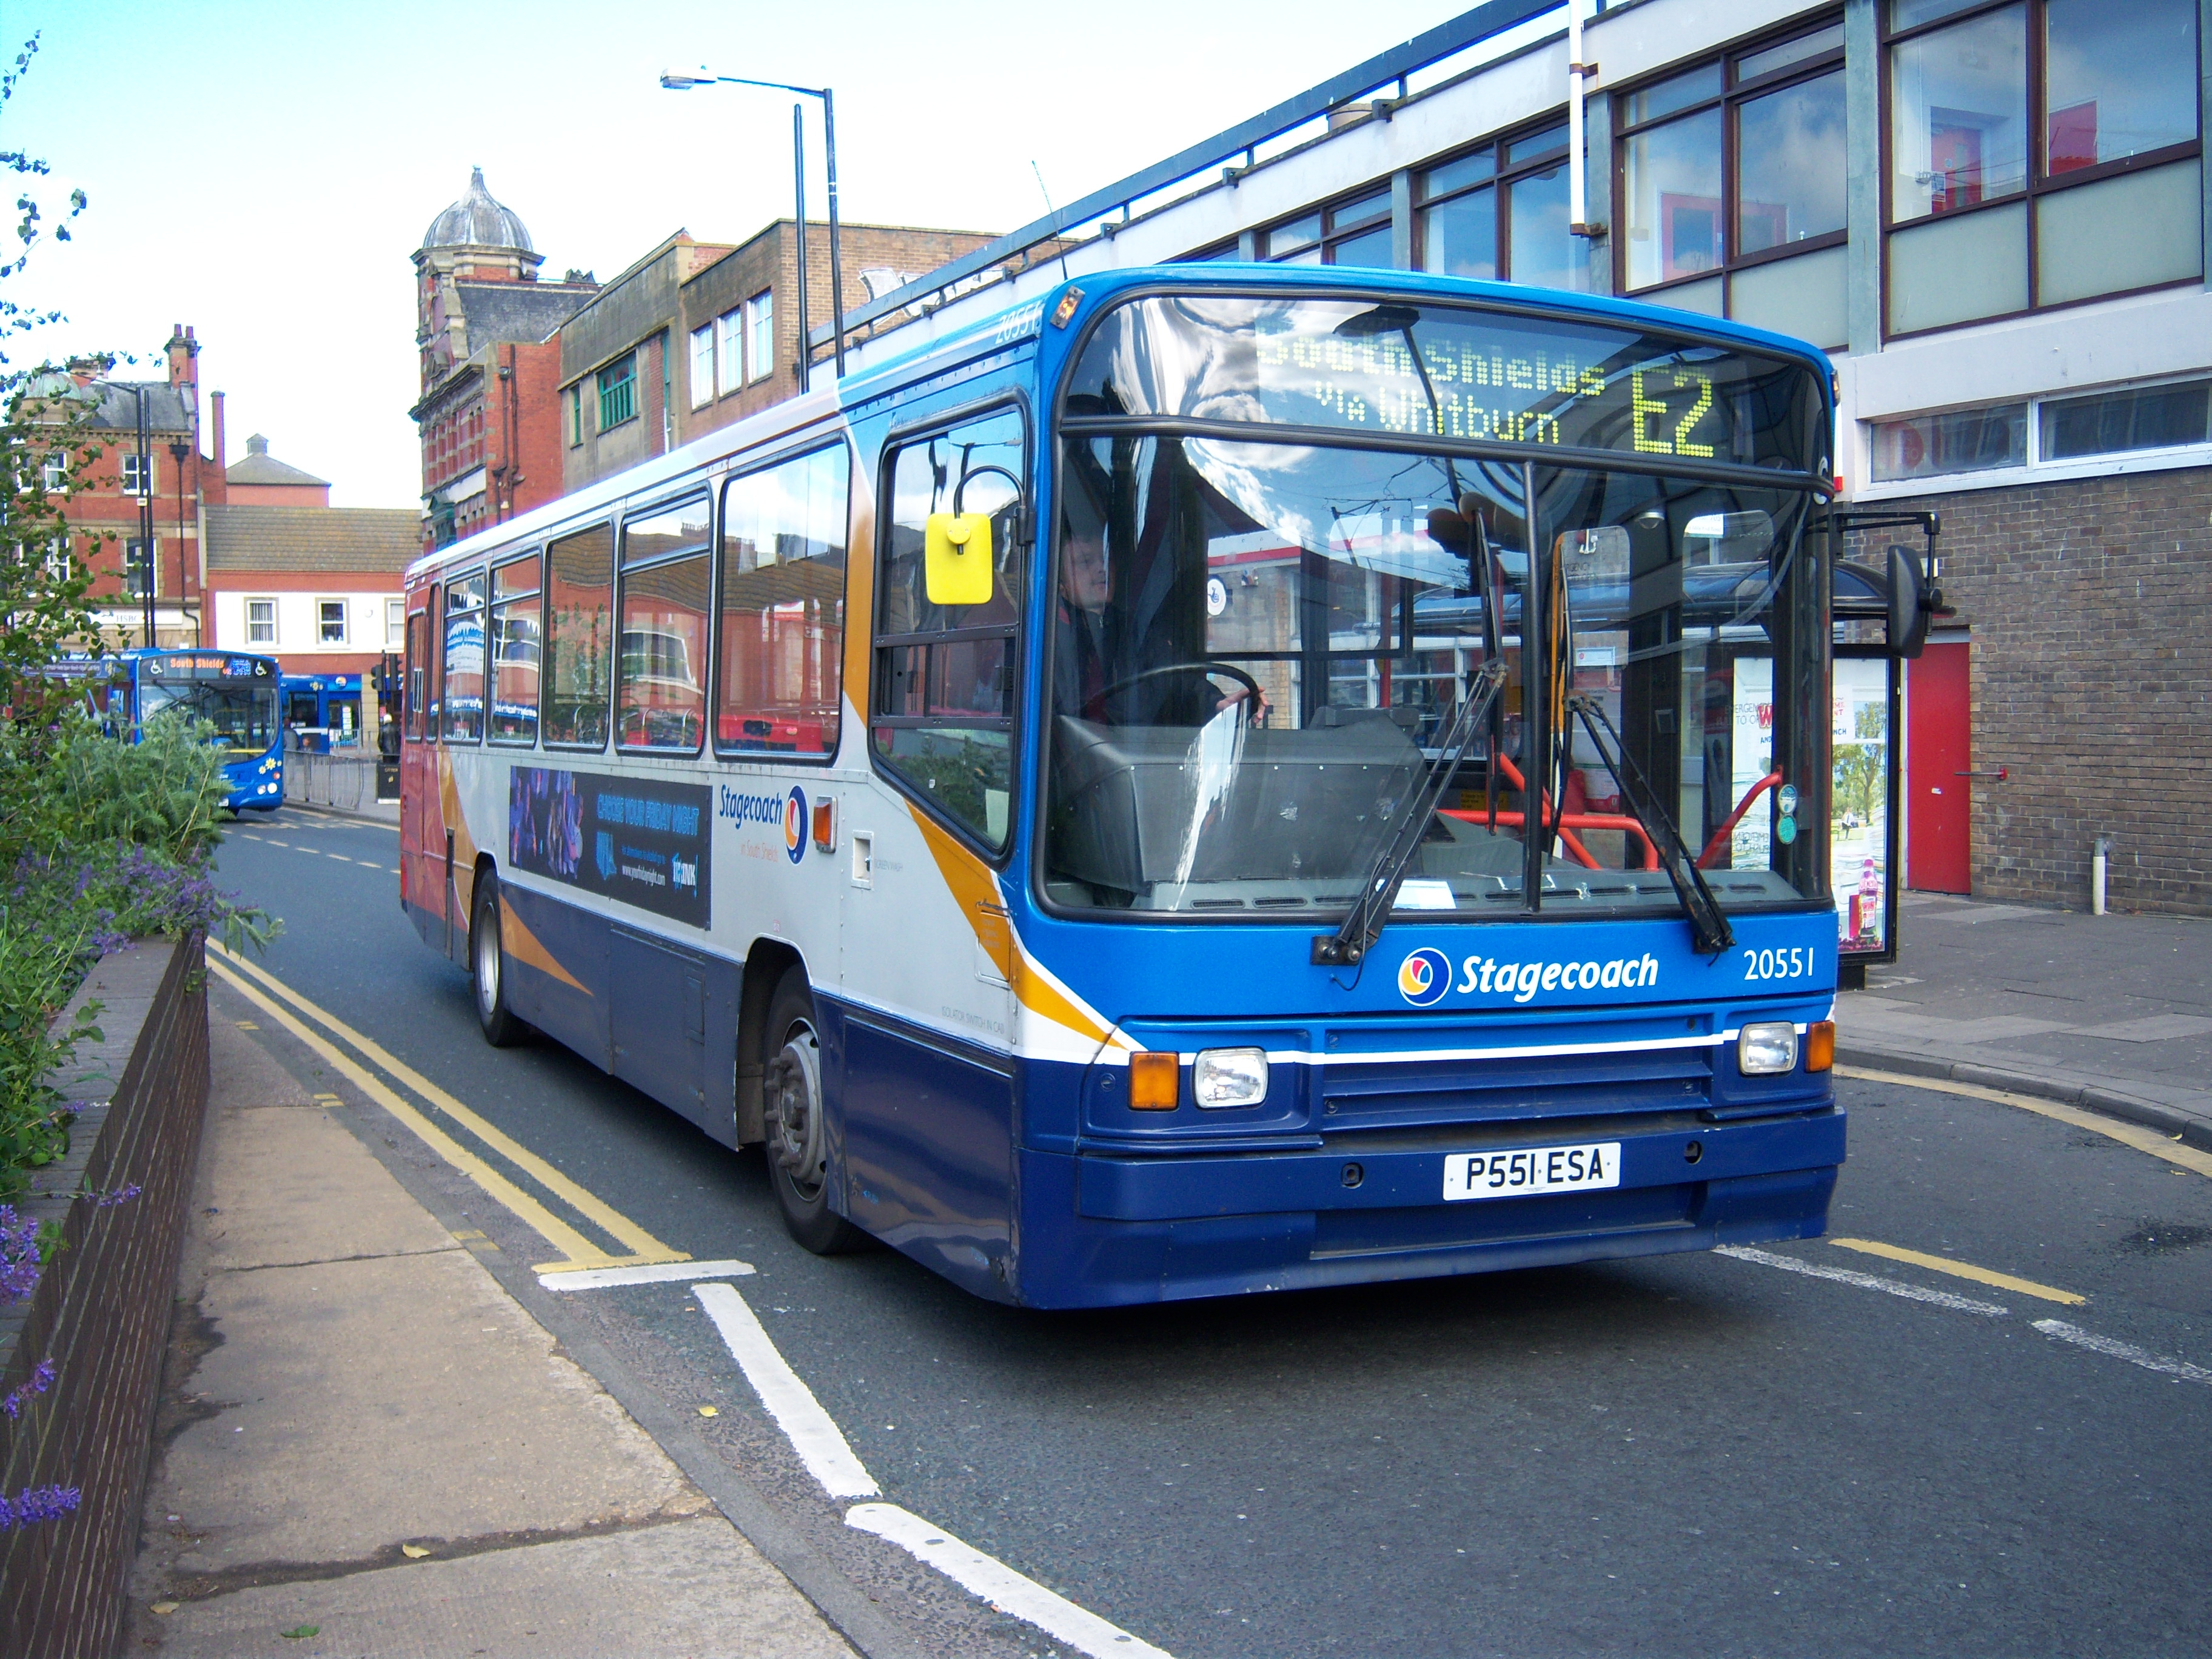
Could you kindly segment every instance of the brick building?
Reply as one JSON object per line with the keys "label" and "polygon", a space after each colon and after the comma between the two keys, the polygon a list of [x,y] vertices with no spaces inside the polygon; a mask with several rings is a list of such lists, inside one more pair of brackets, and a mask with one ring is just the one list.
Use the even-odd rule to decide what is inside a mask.
{"label": "brick building", "polygon": [[350,675],[373,670],[403,646],[402,578],[406,564],[421,556],[420,515],[415,509],[331,508],[326,506],[211,505],[205,515],[207,644],[276,655],[286,674]]}
{"label": "brick building", "polygon": [[[783,218],[738,246],[700,243],[681,230],[614,279],[561,326],[561,432],[565,488],[573,490],[781,401],[799,390],[797,221]],[[917,228],[845,223],[840,228],[848,306],[865,293],[884,292],[990,240],[982,234]],[[810,324],[830,316],[828,225],[810,221],[806,231]],[[827,352],[817,349],[816,386],[828,384]]]}
{"label": "brick building", "polygon": [[269,455],[269,439],[257,433],[247,439],[247,457],[225,469],[226,499],[229,505],[329,507],[330,483]]}
{"label": "brick building", "polygon": [[[165,346],[166,379],[145,381],[105,379],[98,362],[73,363],[64,394],[85,410],[101,453],[81,476],[68,509],[73,550],[92,572],[91,599],[104,635],[111,645],[144,645],[146,581],[152,580],[155,644],[195,645],[205,639],[200,545],[202,501],[225,498],[220,460],[202,453],[197,341],[191,328],[178,325]],[[151,500],[151,550],[141,549],[142,492]],[[222,393],[214,398],[214,433],[220,452]],[[147,428],[146,450],[138,448],[139,408],[143,398]]]}
{"label": "brick building", "polygon": [[[1903,681],[1902,875],[1915,888],[2083,907],[2094,842],[2109,836],[2113,904],[2212,915],[2212,858],[2202,825],[2212,812],[2212,299],[2204,248],[2212,203],[2203,142],[2212,100],[2212,8],[2193,0],[2098,6],[2066,0],[1642,0],[1583,4],[1583,64],[1571,70],[1560,0],[1498,0],[855,309],[864,366],[1096,270],[1196,259],[1397,267],[1626,297],[1780,331],[1828,349],[1840,393],[1834,465],[1850,507],[1940,511],[1944,590],[1958,609]],[[1569,101],[1580,87],[1584,144],[1571,154]],[[1586,186],[1583,223],[1570,220],[1575,173]],[[1051,238],[1073,236],[1060,261],[1038,257]]]}
{"label": "brick building", "polygon": [[597,292],[589,275],[574,272],[559,283],[538,280],[539,255],[519,216],[489,196],[480,169],[473,169],[468,191],[436,216],[415,253],[421,396],[410,412],[420,433],[423,502],[421,549],[440,546],[559,495],[563,489],[556,401],[561,349],[551,339],[560,325]]}

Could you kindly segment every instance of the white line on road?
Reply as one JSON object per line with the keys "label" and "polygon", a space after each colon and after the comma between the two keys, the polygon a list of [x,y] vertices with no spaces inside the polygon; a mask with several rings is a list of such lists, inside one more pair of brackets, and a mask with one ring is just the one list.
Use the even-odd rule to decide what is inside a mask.
{"label": "white line on road", "polygon": [[2212,1370],[2178,1360],[2164,1358],[2131,1344],[2089,1333],[2063,1321],[2049,1319],[2033,1322],[2033,1328],[2047,1335],[2107,1356],[2120,1358],[2148,1370],[2191,1382],[2212,1385]]}
{"label": "white line on road", "polygon": [[836,1424],[780,1353],[751,1310],[732,1285],[700,1282],[691,1287],[702,1309],[711,1316],[734,1358],[810,1473],[833,1498],[878,1497],[882,1490],[856,1457]]}
{"label": "white line on road", "polygon": [[552,1291],[568,1291],[690,1279],[754,1275],[756,1269],[751,1264],[734,1260],[679,1262],[564,1271],[538,1272],[540,1286]]}
{"label": "white line on road", "polygon": [[2008,1312],[2006,1308],[1904,1282],[1882,1278],[1850,1270],[1815,1266],[1790,1256],[1740,1246],[1717,1246],[1714,1254],[1938,1305],[1955,1310],[1990,1316],[2003,1316]]}
{"label": "white line on road", "polygon": [[353,862],[354,860],[345,855],[331,853],[325,855],[339,861]]}
{"label": "white line on road", "polygon": [[845,1516],[848,1525],[885,1539],[949,1577],[1000,1611],[1026,1621],[1093,1659],[1172,1659],[1162,1650],[1146,1643],[897,1505],[878,1503],[855,1505]]}

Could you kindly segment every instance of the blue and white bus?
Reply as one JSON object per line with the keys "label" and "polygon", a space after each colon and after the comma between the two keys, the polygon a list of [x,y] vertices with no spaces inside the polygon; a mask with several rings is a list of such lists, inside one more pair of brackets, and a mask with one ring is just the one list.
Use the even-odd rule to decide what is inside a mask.
{"label": "blue and white bus", "polygon": [[[1830,1079],[1838,922],[1829,878],[1832,387],[1826,357],[1802,342],[1635,304],[1397,272],[1196,264],[1098,274],[426,557],[409,573],[401,902],[425,939],[472,969],[478,1018],[495,1044],[539,1028],[734,1146],[761,1142],[791,1232],[823,1253],[880,1240],[985,1297],[1044,1308],[1115,1304],[1559,1263],[1820,1234],[1845,1144]],[[1899,604],[1925,605],[1924,578],[1905,568]]]}
{"label": "blue and white bus", "polygon": [[252,653],[202,649],[127,648],[97,660],[70,660],[55,664],[49,672],[86,681],[90,708],[113,736],[135,744],[142,738],[145,721],[170,710],[210,722],[215,728],[212,740],[224,749],[225,805],[232,811],[277,808],[283,799],[283,766],[278,690],[282,672],[276,658]]}

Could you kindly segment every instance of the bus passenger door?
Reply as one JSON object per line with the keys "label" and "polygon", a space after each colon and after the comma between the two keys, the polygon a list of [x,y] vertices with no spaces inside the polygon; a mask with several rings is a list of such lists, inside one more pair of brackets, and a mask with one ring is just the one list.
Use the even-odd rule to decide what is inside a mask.
{"label": "bus passenger door", "polygon": [[[846,997],[842,1045],[842,1172],[847,1212],[857,1224],[982,1296],[1006,1296],[1014,1121],[1010,987],[958,919],[939,909],[946,899],[938,871],[908,822],[905,845],[857,835],[843,898],[840,970]],[[882,817],[908,819],[903,804],[877,799]]]}

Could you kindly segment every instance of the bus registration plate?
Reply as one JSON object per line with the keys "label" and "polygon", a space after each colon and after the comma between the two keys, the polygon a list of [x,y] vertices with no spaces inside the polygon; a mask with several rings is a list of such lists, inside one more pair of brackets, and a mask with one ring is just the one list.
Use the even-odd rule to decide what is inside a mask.
{"label": "bus registration plate", "polygon": [[1486,1199],[1565,1191],[1617,1188],[1620,1184],[1620,1142],[1447,1155],[1444,1164],[1443,1197],[1447,1200]]}

